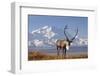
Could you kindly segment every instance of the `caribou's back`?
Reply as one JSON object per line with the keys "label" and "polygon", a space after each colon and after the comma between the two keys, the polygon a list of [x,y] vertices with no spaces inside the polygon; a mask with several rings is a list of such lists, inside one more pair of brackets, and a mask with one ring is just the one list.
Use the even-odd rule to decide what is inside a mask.
{"label": "caribou's back", "polygon": [[63,48],[67,46],[68,44],[69,43],[65,40],[57,40],[56,44],[57,46],[58,47]]}

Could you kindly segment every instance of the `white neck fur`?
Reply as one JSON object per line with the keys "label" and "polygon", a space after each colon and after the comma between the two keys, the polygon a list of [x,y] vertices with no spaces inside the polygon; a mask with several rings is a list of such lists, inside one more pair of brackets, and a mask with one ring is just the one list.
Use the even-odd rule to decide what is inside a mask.
{"label": "white neck fur", "polygon": [[66,46],[66,49],[69,50],[69,46]]}

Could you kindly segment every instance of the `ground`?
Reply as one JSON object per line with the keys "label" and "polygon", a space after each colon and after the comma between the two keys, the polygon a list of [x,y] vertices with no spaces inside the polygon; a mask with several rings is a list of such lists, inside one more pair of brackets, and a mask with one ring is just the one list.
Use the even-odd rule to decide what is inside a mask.
{"label": "ground", "polygon": [[50,54],[39,52],[28,52],[28,59],[29,61],[34,60],[49,60],[62,59],[75,59],[84,58],[88,58],[88,54],[86,53],[68,53],[65,58],[60,55],[60,56],[55,55],[57,54]]}

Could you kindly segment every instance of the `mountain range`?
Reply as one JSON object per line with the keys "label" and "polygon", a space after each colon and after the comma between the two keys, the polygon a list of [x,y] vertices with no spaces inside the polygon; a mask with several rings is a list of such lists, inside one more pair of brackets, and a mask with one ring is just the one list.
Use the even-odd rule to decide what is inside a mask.
{"label": "mountain range", "polygon": [[[44,26],[35,30],[33,30],[33,31],[28,33],[28,46],[37,47],[37,48],[40,47],[45,47],[43,48],[47,47],[45,48],[54,47],[57,40],[58,39],[65,39],[65,37],[63,33],[63,29],[60,29],[56,27],[46,26]],[[88,40],[84,38],[79,38],[77,37],[74,41],[72,45],[73,46],[79,46],[88,45]],[[70,36],[68,33],[69,37],[70,39]]]}

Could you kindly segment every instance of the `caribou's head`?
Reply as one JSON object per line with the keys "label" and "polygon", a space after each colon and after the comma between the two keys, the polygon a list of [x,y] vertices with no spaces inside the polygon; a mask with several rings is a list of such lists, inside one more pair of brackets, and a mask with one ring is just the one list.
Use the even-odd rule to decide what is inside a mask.
{"label": "caribou's head", "polygon": [[70,39],[68,37],[66,33],[66,31],[68,28],[67,24],[64,29],[64,34],[66,38],[66,40],[68,44],[69,45],[65,47],[68,49],[69,49],[69,47],[76,37],[78,33],[78,29],[77,27],[76,32],[74,36]]}

